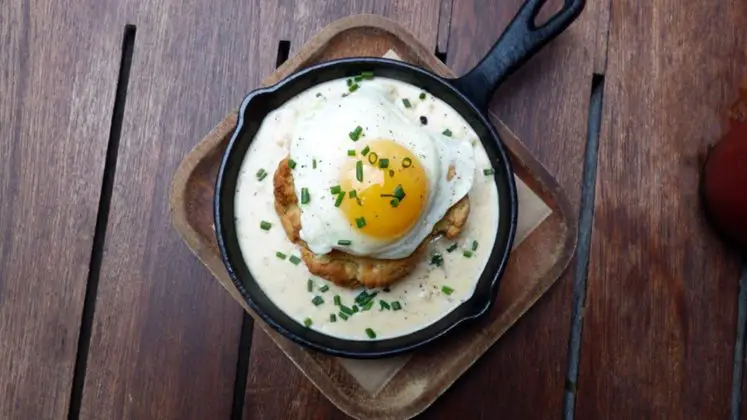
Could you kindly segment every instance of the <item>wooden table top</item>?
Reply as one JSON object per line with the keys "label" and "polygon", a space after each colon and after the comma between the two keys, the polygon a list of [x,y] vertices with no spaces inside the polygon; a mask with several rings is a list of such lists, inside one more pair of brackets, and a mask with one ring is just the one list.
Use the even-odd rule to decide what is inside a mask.
{"label": "wooden table top", "polygon": [[[522,1],[468,0],[249,0],[120,0],[10,1],[0,3],[0,331],[0,419],[188,419],[223,418],[270,419],[346,418],[293,366],[189,252],[169,223],[168,190],[175,168],[191,147],[289,54],[330,21],[355,13],[379,13],[402,23],[459,74],[472,67],[497,38]],[[698,173],[705,148],[721,136],[724,118],[747,66],[747,3],[743,0],[589,0],[580,20],[503,84],[491,106],[561,182],[580,215],[578,256],[558,283],[422,417],[429,418],[679,418],[738,418],[744,413],[742,376],[747,295],[747,266],[714,235],[702,217],[697,194]]]}

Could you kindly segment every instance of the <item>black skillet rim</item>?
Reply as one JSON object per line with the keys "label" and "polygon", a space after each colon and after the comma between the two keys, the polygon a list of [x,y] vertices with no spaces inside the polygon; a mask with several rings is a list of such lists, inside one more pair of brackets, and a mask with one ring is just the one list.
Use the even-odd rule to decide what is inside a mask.
{"label": "black skillet rim", "polygon": [[[216,237],[223,261],[231,280],[247,303],[268,325],[293,342],[334,356],[352,358],[377,358],[388,357],[411,351],[428,344],[448,334],[462,324],[480,319],[489,312],[495,302],[501,280],[509,258],[516,230],[518,206],[513,170],[506,148],[495,129],[484,113],[448,80],[420,67],[399,61],[375,57],[347,57],[318,64],[298,71],[271,86],[254,90],[246,95],[239,110],[237,125],[222,158],[215,185],[214,214]],[[231,228],[235,233],[233,201],[236,177],[231,182],[226,181],[226,172],[232,164],[240,167],[248,146],[239,156],[235,153],[237,142],[242,138],[247,125],[245,120],[248,105],[264,95],[270,95],[299,79],[328,71],[331,67],[347,65],[362,68],[369,67],[381,67],[414,74],[416,78],[427,78],[444,88],[466,107],[485,130],[488,138],[479,137],[491,157],[492,164],[497,173],[507,174],[503,182],[495,181],[500,195],[502,188],[508,197],[507,216],[500,201],[499,229],[487,264],[477,283],[474,294],[443,317],[426,327],[409,334],[391,339],[368,341],[340,339],[302,326],[281,310],[265,295],[254,279],[242,256],[241,251],[235,236],[228,235],[227,228]],[[247,280],[253,283],[269,304],[280,320],[269,315],[246,288],[236,269],[244,272]],[[239,254],[234,263],[229,246],[237,249]],[[487,288],[488,296],[478,295],[477,290]],[[500,236],[502,223],[507,223],[507,232]],[[351,346],[369,348],[362,350],[349,350]],[[234,187],[227,191],[223,188],[227,182]],[[333,77],[320,81],[315,81],[313,85],[337,78]],[[289,330],[303,328],[302,335]],[[222,206],[225,199],[229,199],[230,205]],[[470,121],[470,125],[477,131],[474,123]],[[265,116],[275,108],[266,110]]]}

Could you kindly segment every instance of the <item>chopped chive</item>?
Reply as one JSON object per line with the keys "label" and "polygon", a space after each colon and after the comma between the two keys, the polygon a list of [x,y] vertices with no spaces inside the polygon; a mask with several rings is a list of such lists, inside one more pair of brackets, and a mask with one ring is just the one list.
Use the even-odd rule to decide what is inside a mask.
{"label": "chopped chive", "polygon": [[315,97],[316,95],[316,97],[320,97],[323,95],[320,93],[316,93]]}
{"label": "chopped chive", "polygon": [[356,83],[355,83],[348,87],[350,93],[356,91],[359,87],[360,86]]}
{"label": "chopped chive", "polygon": [[366,328],[365,331],[368,337],[372,339],[376,338],[376,333],[370,328]]}
{"label": "chopped chive", "polygon": [[355,298],[355,302],[360,302],[365,300],[368,299],[369,295],[366,290],[362,290]]}
{"label": "chopped chive", "polygon": [[344,246],[348,246],[351,245],[352,241],[348,240],[338,240],[338,245]]}
{"label": "chopped chive", "polygon": [[341,192],[340,195],[339,193],[335,202],[335,207],[339,207],[341,204],[344,198],[345,194]]}
{"label": "chopped chive", "polygon": [[412,166],[412,159],[408,157],[405,157],[402,161],[402,167],[404,168],[408,168]]}
{"label": "chopped chive", "polygon": [[455,290],[447,286],[442,286],[441,290],[442,290],[443,293],[447,295],[451,295],[454,291]]}
{"label": "chopped chive", "polygon": [[379,293],[375,293],[368,298],[364,303],[365,306],[367,306],[374,303],[374,300],[375,296]]}
{"label": "chopped chive", "polygon": [[356,162],[356,179],[360,182],[364,181],[363,180],[363,171],[362,160],[361,162],[360,160]]}
{"label": "chopped chive", "polygon": [[350,78],[346,80],[347,86],[351,86],[353,84],[353,80],[354,79]]}
{"label": "chopped chive", "polygon": [[363,77],[360,75],[358,75],[354,77],[354,81],[357,82],[359,82],[363,80]]}
{"label": "chopped chive", "polygon": [[354,310],[349,307],[346,306],[341,304],[342,305],[339,305],[341,312],[348,315],[352,315],[356,312]]}
{"label": "chopped chive", "polygon": [[403,189],[401,184],[398,184],[393,193],[394,197],[401,201],[405,196],[406,195]]}
{"label": "chopped chive", "polygon": [[373,165],[374,164],[378,161],[378,155],[374,152],[372,152],[368,154],[368,159],[369,163]]}
{"label": "chopped chive", "polygon": [[319,288],[319,290],[322,294],[323,293],[327,292],[329,289],[329,287],[330,286],[326,285],[326,284]]}
{"label": "chopped chive", "polygon": [[312,161],[312,169],[316,169],[317,167],[317,161],[318,160],[314,159]]}
{"label": "chopped chive", "polygon": [[369,294],[364,290],[355,298],[355,302],[360,305],[365,305],[376,297],[378,293],[377,292],[370,294]]}
{"label": "chopped chive", "polygon": [[279,251],[275,254],[277,258],[285,260],[287,256],[283,253]]}
{"label": "chopped chive", "polygon": [[314,283],[313,279],[308,279],[307,282],[307,290],[308,292],[312,292],[313,291]]}
{"label": "chopped chive", "polygon": [[259,178],[258,176],[258,181],[260,181],[264,180],[267,176],[268,175],[265,171]]}
{"label": "chopped chive", "polygon": [[347,155],[350,156],[354,156],[356,155],[356,151],[352,149],[350,149],[347,151]]}
{"label": "chopped chive", "polygon": [[261,229],[267,231],[272,227],[272,224],[268,222],[263,220],[262,222],[261,220],[260,227]]}
{"label": "chopped chive", "polygon": [[490,176],[495,174],[493,173],[495,173],[493,169],[484,169],[483,172],[485,176]]}
{"label": "chopped chive", "polygon": [[356,224],[358,228],[362,228],[366,226],[366,222],[364,217],[362,217],[356,219]]}
{"label": "chopped chive", "polygon": [[314,297],[311,302],[316,306],[319,306],[323,304],[324,303],[324,299],[322,297],[317,295],[317,296]]}
{"label": "chopped chive", "polygon": [[304,324],[306,327],[310,327],[312,324],[313,323],[311,319],[310,318],[306,318],[304,321]]}
{"label": "chopped chive", "polygon": [[363,311],[367,311],[371,309],[374,303],[374,301],[373,300],[369,300],[363,305],[361,310]]}
{"label": "chopped chive", "polygon": [[455,243],[454,243],[445,250],[450,253],[454,251],[459,246]]}
{"label": "chopped chive", "polygon": [[329,319],[331,323],[337,322],[337,318],[335,314],[333,313],[332,315],[331,313]]}
{"label": "chopped chive", "polygon": [[359,312],[360,309],[359,309],[358,305],[356,305],[354,304],[352,308],[353,312],[355,313]]}
{"label": "chopped chive", "polygon": [[292,263],[292,264],[297,265],[301,262],[301,259],[298,257],[294,255],[291,255],[288,260]]}
{"label": "chopped chive", "polygon": [[463,252],[463,256],[467,258],[473,257],[471,256],[473,255],[472,251],[466,250]]}
{"label": "chopped chive", "polygon": [[356,190],[350,190],[348,194],[348,197],[352,199],[357,197],[357,193]]}
{"label": "chopped chive", "polygon": [[421,94],[420,92],[419,99],[422,100],[426,99],[426,96],[425,92],[422,92]]}
{"label": "chopped chive", "polygon": [[339,295],[335,295],[333,299],[334,304],[338,306],[342,305],[341,304],[341,297]]}
{"label": "chopped chive", "polygon": [[259,169],[256,174],[256,178],[261,181],[262,180],[267,176],[267,172],[263,169]]}
{"label": "chopped chive", "polygon": [[473,240],[472,245],[471,247],[472,251],[477,251],[479,244],[476,240]]}
{"label": "chopped chive", "polygon": [[411,108],[411,104],[409,100],[410,99],[404,98],[402,100],[403,105],[407,108]]}
{"label": "chopped chive", "polygon": [[402,309],[401,304],[398,302],[400,301],[393,301],[392,303],[391,301],[391,306],[394,311],[398,311],[398,310]]}
{"label": "chopped chive", "polygon": [[349,137],[354,141],[358,141],[362,134],[362,128],[361,126],[357,126],[353,131],[349,133]]}
{"label": "chopped chive", "polygon": [[336,185],[330,188],[331,195],[332,194],[339,194],[342,190],[341,186],[340,185]]}
{"label": "chopped chive", "polygon": [[434,253],[431,258],[430,264],[439,267],[443,266],[444,260],[442,255],[438,253]]}
{"label": "chopped chive", "polygon": [[379,301],[380,307],[380,311],[383,310],[391,310],[391,306],[385,301],[381,300]]}
{"label": "chopped chive", "polygon": [[442,133],[444,136],[451,137],[453,133],[448,129],[445,129]]}
{"label": "chopped chive", "polygon": [[381,159],[379,159],[379,168],[388,168],[389,164],[389,159],[383,158]]}
{"label": "chopped chive", "polygon": [[302,189],[301,187],[301,204],[308,204],[310,200],[310,198],[309,193],[307,188],[303,187]]}
{"label": "chopped chive", "polygon": [[372,71],[364,71],[361,73],[361,77],[364,79],[365,79],[369,80],[374,78],[374,72]]}
{"label": "chopped chive", "polygon": [[296,166],[296,162],[294,160],[290,159],[288,161],[288,166],[290,169],[294,169]]}
{"label": "chopped chive", "polygon": [[349,319],[349,316],[346,314],[342,312],[338,312],[338,316],[342,319],[346,321]]}
{"label": "chopped chive", "polygon": [[392,207],[398,207],[400,200],[396,198],[392,198],[390,201],[391,208]]}
{"label": "chopped chive", "polygon": [[370,149],[369,146],[366,146],[366,148],[365,146],[363,150],[362,148],[361,155],[365,156],[369,153]]}

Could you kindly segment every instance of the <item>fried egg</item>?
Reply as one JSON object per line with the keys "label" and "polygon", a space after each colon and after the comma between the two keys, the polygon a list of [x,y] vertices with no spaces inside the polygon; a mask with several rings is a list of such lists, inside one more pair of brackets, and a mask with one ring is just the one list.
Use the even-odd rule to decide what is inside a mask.
{"label": "fried egg", "polygon": [[315,102],[306,109],[296,109],[298,117],[290,135],[290,155],[295,187],[301,210],[301,238],[313,253],[325,254],[335,249],[355,255],[384,259],[397,259],[409,256],[433,230],[434,225],[444,217],[448,209],[467,194],[474,180],[475,164],[473,148],[469,141],[452,138],[421,123],[408,101],[398,100],[385,85],[364,83],[356,91]]}

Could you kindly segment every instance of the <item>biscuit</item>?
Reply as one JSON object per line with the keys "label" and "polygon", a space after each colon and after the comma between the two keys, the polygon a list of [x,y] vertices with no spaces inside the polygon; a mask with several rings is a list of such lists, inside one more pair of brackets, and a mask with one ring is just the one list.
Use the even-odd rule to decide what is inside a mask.
{"label": "biscuit", "polygon": [[312,274],[327,279],[340,286],[351,288],[362,286],[369,288],[387,287],[408,274],[416,265],[427,247],[428,242],[433,238],[442,235],[452,239],[458,236],[469,214],[469,200],[466,196],[452,206],[441,220],[435,225],[431,235],[423,240],[413,253],[403,259],[379,259],[352,255],[336,249],[327,254],[319,255],[312,253],[300,238],[301,222],[301,213],[295,193],[293,175],[286,158],[281,161],[273,176],[275,208],[288,238],[294,243],[300,246],[302,259]]}

